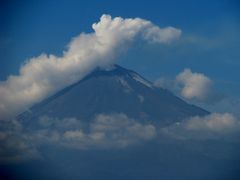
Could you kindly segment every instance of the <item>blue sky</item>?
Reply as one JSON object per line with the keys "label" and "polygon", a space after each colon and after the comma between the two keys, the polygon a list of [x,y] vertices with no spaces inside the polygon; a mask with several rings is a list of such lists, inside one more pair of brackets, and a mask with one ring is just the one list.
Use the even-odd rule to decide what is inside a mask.
{"label": "blue sky", "polygon": [[11,74],[18,74],[20,65],[26,60],[43,53],[61,55],[66,46],[71,39],[82,32],[92,32],[91,26],[93,22],[97,22],[102,14],[109,14],[113,17],[120,16],[124,18],[128,17],[133,18],[138,17],[149,20],[160,27],[171,26],[178,28],[182,30],[182,35],[179,41],[168,45],[164,45],[136,42],[127,53],[117,57],[119,64],[138,72],[150,80],[154,81],[160,77],[166,77],[172,79],[185,68],[189,68],[194,72],[199,72],[204,74],[213,80],[215,88],[221,93],[228,96],[239,97],[240,85],[240,78],[239,74],[240,62],[240,56],[239,49],[240,39],[239,35],[240,29],[240,16],[239,12],[240,4],[236,1],[220,1],[222,0],[202,1],[188,0],[184,1],[84,1],[15,1],[2,3],[0,14],[0,21],[1,25],[0,36],[0,54],[1,60],[0,79],[4,80]]}
{"label": "blue sky", "polygon": [[[192,177],[197,178],[239,176],[240,96],[240,35],[240,4],[238,0],[171,0],[166,1],[156,0],[131,0],[111,1],[90,0],[84,1],[74,0],[2,0],[0,8],[0,143],[0,173],[5,170],[1,163],[18,161],[17,165],[7,172],[21,180],[20,174],[30,179],[45,177],[60,179],[77,179],[91,175],[106,179],[108,173],[113,177],[140,177],[151,179],[167,175],[165,179]],[[114,114],[97,114],[90,122],[80,117],[72,117],[71,111],[72,107],[65,108],[68,112],[65,118],[61,111],[55,117],[45,116],[45,112],[52,112],[52,108],[65,104],[58,101],[52,106],[43,106],[43,112],[38,110],[28,111],[30,107],[66,87],[77,82],[98,66],[105,68],[115,62],[140,74],[155,84],[151,84],[133,73],[132,78],[151,89],[149,93],[158,86],[169,89],[180,98],[210,112],[204,116],[194,116],[182,120],[174,119],[162,126],[160,117],[159,125],[151,120],[145,112],[139,113],[147,118],[143,122],[129,116],[123,112]],[[80,98],[74,94],[61,98],[71,101],[75,98],[81,103]],[[144,99],[137,91],[133,91],[139,99],[139,103],[143,103]],[[146,107],[159,109],[158,105],[149,106],[146,102]],[[86,108],[96,108],[90,102]],[[26,165],[25,160],[35,160]],[[15,118],[20,112],[27,113]],[[168,103],[172,103],[174,98],[170,98]],[[129,84],[121,81],[121,85]],[[24,164],[18,163],[24,159]],[[180,109],[179,114],[185,112]],[[150,100],[154,97],[149,94]]]}

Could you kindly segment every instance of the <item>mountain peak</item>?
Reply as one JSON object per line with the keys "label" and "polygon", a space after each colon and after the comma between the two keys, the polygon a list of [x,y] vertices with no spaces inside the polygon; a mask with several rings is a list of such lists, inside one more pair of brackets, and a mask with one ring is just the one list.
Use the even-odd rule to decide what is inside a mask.
{"label": "mountain peak", "polygon": [[152,88],[154,87],[153,83],[147,80],[137,73],[135,71],[124,68],[116,64],[115,64],[109,68],[104,68],[98,67],[92,72],[83,79],[85,79],[94,78],[92,77],[109,76],[116,76],[120,77],[131,78],[138,82],[139,83],[146,86],[150,88]]}
{"label": "mountain peak", "polygon": [[39,118],[42,116],[47,116],[57,118],[67,118],[72,117],[83,120],[88,121],[92,119],[99,114],[105,114],[122,113],[132,118],[142,121],[150,121],[165,125],[189,117],[197,115],[204,115],[208,113],[207,111],[187,103],[182,100],[169,91],[161,88],[157,88],[149,81],[144,78],[134,71],[126,69],[118,65],[115,65],[109,69],[97,68],[83,79],[76,83],[66,88],[65,88],[49,98],[34,106],[28,111],[20,115],[19,118],[26,121]]}
{"label": "mountain peak", "polygon": [[115,64],[109,67],[99,67],[95,68],[95,70],[90,73],[87,77],[90,76],[95,76],[110,75],[108,76],[115,75],[127,75],[131,70],[126,69],[118,65]]}

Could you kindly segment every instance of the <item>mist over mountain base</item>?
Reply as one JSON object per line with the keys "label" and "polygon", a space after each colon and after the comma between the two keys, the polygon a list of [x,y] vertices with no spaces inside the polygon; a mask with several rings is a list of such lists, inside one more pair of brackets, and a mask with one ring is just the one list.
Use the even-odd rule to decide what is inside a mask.
{"label": "mist over mountain base", "polygon": [[198,180],[207,179],[211,180],[216,179],[228,179],[235,180],[239,179],[239,165],[240,159],[239,154],[240,146],[231,144],[214,141],[205,142],[189,141],[190,142],[158,143],[150,142],[143,145],[138,145],[126,149],[94,150],[74,150],[65,148],[47,147],[42,148],[43,155],[44,159],[40,160],[36,160],[19,164],[5,165],[1,165],[1,178],[16,180],[19,179],[34,179],[38,180],[43,179],[84,179],[88,180],[97,179],[124,179],[128,180],[133,179],[143,180],[152,179],[194,179]]}
{"label": "mist over mountain base", "polygon": [[166,180],[184,180],[189,179],[200,180],[204,179],[215,180],[237,180],[240,176],[240,148],[239,137],[240,125],[237,119],[229,114],[223,114],[211,113],[199,107],[189,104],[166,89],[158,87],[135,72],[116,65],[109,70],[97,69],[80,81],[65,88],[52,96],[37,104],[22,113],[12,122],[0,122],[3,131],[1,135],[2,141],[0,168],[0,179],[21,180],[36,180],[49,179],[53,180],[78,179],[90,180],[99,179],[130,180],[134,179],[139,180],[159,179]]}

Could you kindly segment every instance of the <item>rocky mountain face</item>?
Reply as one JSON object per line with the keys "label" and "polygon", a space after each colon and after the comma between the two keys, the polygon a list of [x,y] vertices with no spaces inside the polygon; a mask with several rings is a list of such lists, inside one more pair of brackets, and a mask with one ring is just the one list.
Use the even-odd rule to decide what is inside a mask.
{"label": "rocky mountain face", "polygon": [[188,117],[199,115],[199,116],[208,114],[208,112],[198,107],[187,103],[173,94],[168,90],[154,86],[153,83],[147,80],[134,71],[126,69],[117,65],[115,65],[111,70],[105,70],[98,68],[83,79],[76,83],[62,90],[26,111],[18,116],[19,120],[26,123],[32,123],[36,119],[42,116],[46,116],[56,118],[66,118],[73,117],[85,122],[90,121],[98,114],[106,114],[123,113],[127,115],[128,117],[133,118],[139,121],[147,121],[155,124],[166,125],[170,124],[170,123],[179,121]]}

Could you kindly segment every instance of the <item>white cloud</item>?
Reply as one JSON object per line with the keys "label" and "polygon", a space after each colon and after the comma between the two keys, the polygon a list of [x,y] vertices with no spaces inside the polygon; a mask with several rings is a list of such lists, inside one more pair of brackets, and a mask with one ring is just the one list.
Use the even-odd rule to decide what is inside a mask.
{"label": "white cloud", "polygon": [[84,134],[82,130],[73,130],[75,131],[69,130],[71,131],[66,131],[63,135],[64,138],[69,139],[83,139],[85,135]]}
{"label": "white cloud", "polygon": [[84,149],[93,148],[122,148],[142,141],[151,140],[156,136],[156,130],[154,126],[150,124],[142,124],[128,117],[124,114],[110,114],[112,115],[99,114],[92,123],[90,123],[88,132],[84,132],[82,129],[71,131],[73,130],[65,131],[63,135],[64,139],[60,141],[64,146],[68,146],[76,148]]}
{"label": "white cloud", "polygon": [[158,78],[154,83],[154,86],[168,89],[176,93],[189,100],[196,100],[201,102],[216,101],[221,97],[216,93],[212,91],[212,85],[213,83],[211,79],[205,75],[201,73],[192,72],[191,69],[184,69],[182,72],[177,75],[175,79],[168,78],[162,77]]}
{"label": "white cloud", "polygon": [[40,101],[59,90],[79,80],[98,66],[103,67],[111,66],[114,62],[114,56],[125,48],[127,43],[133,40],[137,37],[141,37],[145,40],[152,42],[163,43],[168,43],[178,38],[181,34],[181,30],[172,27],[160,28],[146,20],[138,18],[130,19],[132,18],[125,19],[118,17],[112,19],[110,15],[102,15],[99,22],[92,25],[94,31],[91,33],[82,33],[78,36],[72,39],[62,57],[58,57],[52,54],[48,55],[44,54],[30,59],[20,68],[19,76],[9,76],[6,81],[0,83],[0,118],[5,118],[20,112],[35,103]]}
{"label": "white cloud", "polygon": [[175,89],[175,83],[176,83],[174,79],[163,77],[161,77],[157,79],[154,81],[154,86],[167,89],[174,91],[175,91],[176,87]]}
{"label": "white cloud", "polygon": [[183,86],[181,91],[181,95],[185,98],[190,99],[194,99],[203,100],[209,97],[211,89],[212,82],[208,77],[201,73],[194,73],[189,69],[185,69],[185,70],[178,75],[177,74],[176,81],[176,82]]}
{"label": "white cloud", "polygon": [[150,124],[137,122],[136,120],[130,118],[124,114],[120,113],[121,114],[100,114],[95,117],[91,122],[85,122],[75,118],[65,118],[63,119],[47,117],[47,116],[40,117],[37,123],[39,125],[33,127],[39,127],[32,130],[30,128],[30,134],[25,135],[31,137],[30,140],[33,144],[52,144],[65,146],[73,148],[81,149],[100,148],[124,148],[124,147],[145,141],[152,140],[156,135],[156,130],[154,126]]}
{"label": "white cloud", "polygon": [[177,122],[166,127],[161,127],[147,123],[140,122],[125,115],[126,114],[100,114],[96,116],[96,118],[89,122],[85,122],[75,118],[68,118],[62,119],[47,117],[41,117],[38,121],[39,126],[34,125],[34,129],[31,128],[27,130],[20,125],[17,121],[0,121],[0,158],[0,162],[13,162],[38,158],[42,158],[38,148],[44,147],[49,145],[53,145],[57,147],[64,147],[75,149],[87,150],[92,149],[99,149],[126,148],[138,144],[155,140],[160,143],[171,138],[178,140],[226,140],[230,142],[239,142],[240,134],[240,119],[239,119],[228,113],[215,113],[200,117],[193,117],[180,122]]}
{"label": "white cloud", "polygon": [[34,128],[27,129],[16,121],[0,121],[0,162],[13,162],[37,158],[41,158],[41,153],[37,150],[40,147],[51,145],[76,149],[98,149],[121,148],[125,148],[129,146],[147,141],[153,140],[157,135],[155,126],[148,123],[142,123],[130,118],[124,114],[99,114],[90,122],[85,122],[75,118],[66,118],[62,119],[47,117],[46,116],[42,117],[34,124]]}
{"label": "white cloud", "polygon": [[181,30],[175,30],[177,29],[173,27],[169,27],[161,29],[160,28],[156,26],[153,26],[148,29],[148,30],[144,32],[144,38],[148,40],[150,40],[150,42],[159,43],[169,43],[174,40],[179,38],[181,34]]}
{"label": "white cloud", "polygon": [[204,117],[194,117],[189,119],[186,124],[186,128],[190,130],[203,130],[215,132],[220,133],[225,133],[232,132],[236,130],[240,130],[240,121],[238,121],[236,117],[235,118],[232,114],[226,113],[222,114],[218,113],[213,113],[209,115]]}
{"label": "white cloud", "polygon": [[178,122],[167,127],[162,128],[161,131],[163,133],[179,139],[218,139],[222,138],[223,139],[234,140],[234,137],[239,137],[240,133],[240,120],[233,115],[229,113],[214,113],[201,117],[197,116],[184,120],[186,121]]}
{"label": "white cloud", "polygon": [[214,107],[221,101],[225,98],[225,95],[220,92],[216,91],[214,87],[214,83],[209,77],[202,73],[192,72],[191,69],[186,68],[175,77],[177,78],[171,78],[161,77],[155,80],[154,85],[156,87],[158,87],[168,89],[180,96],[188,100],[195,104],[206,107],[206,109],[208,109],[213,105],[215,106]]}

